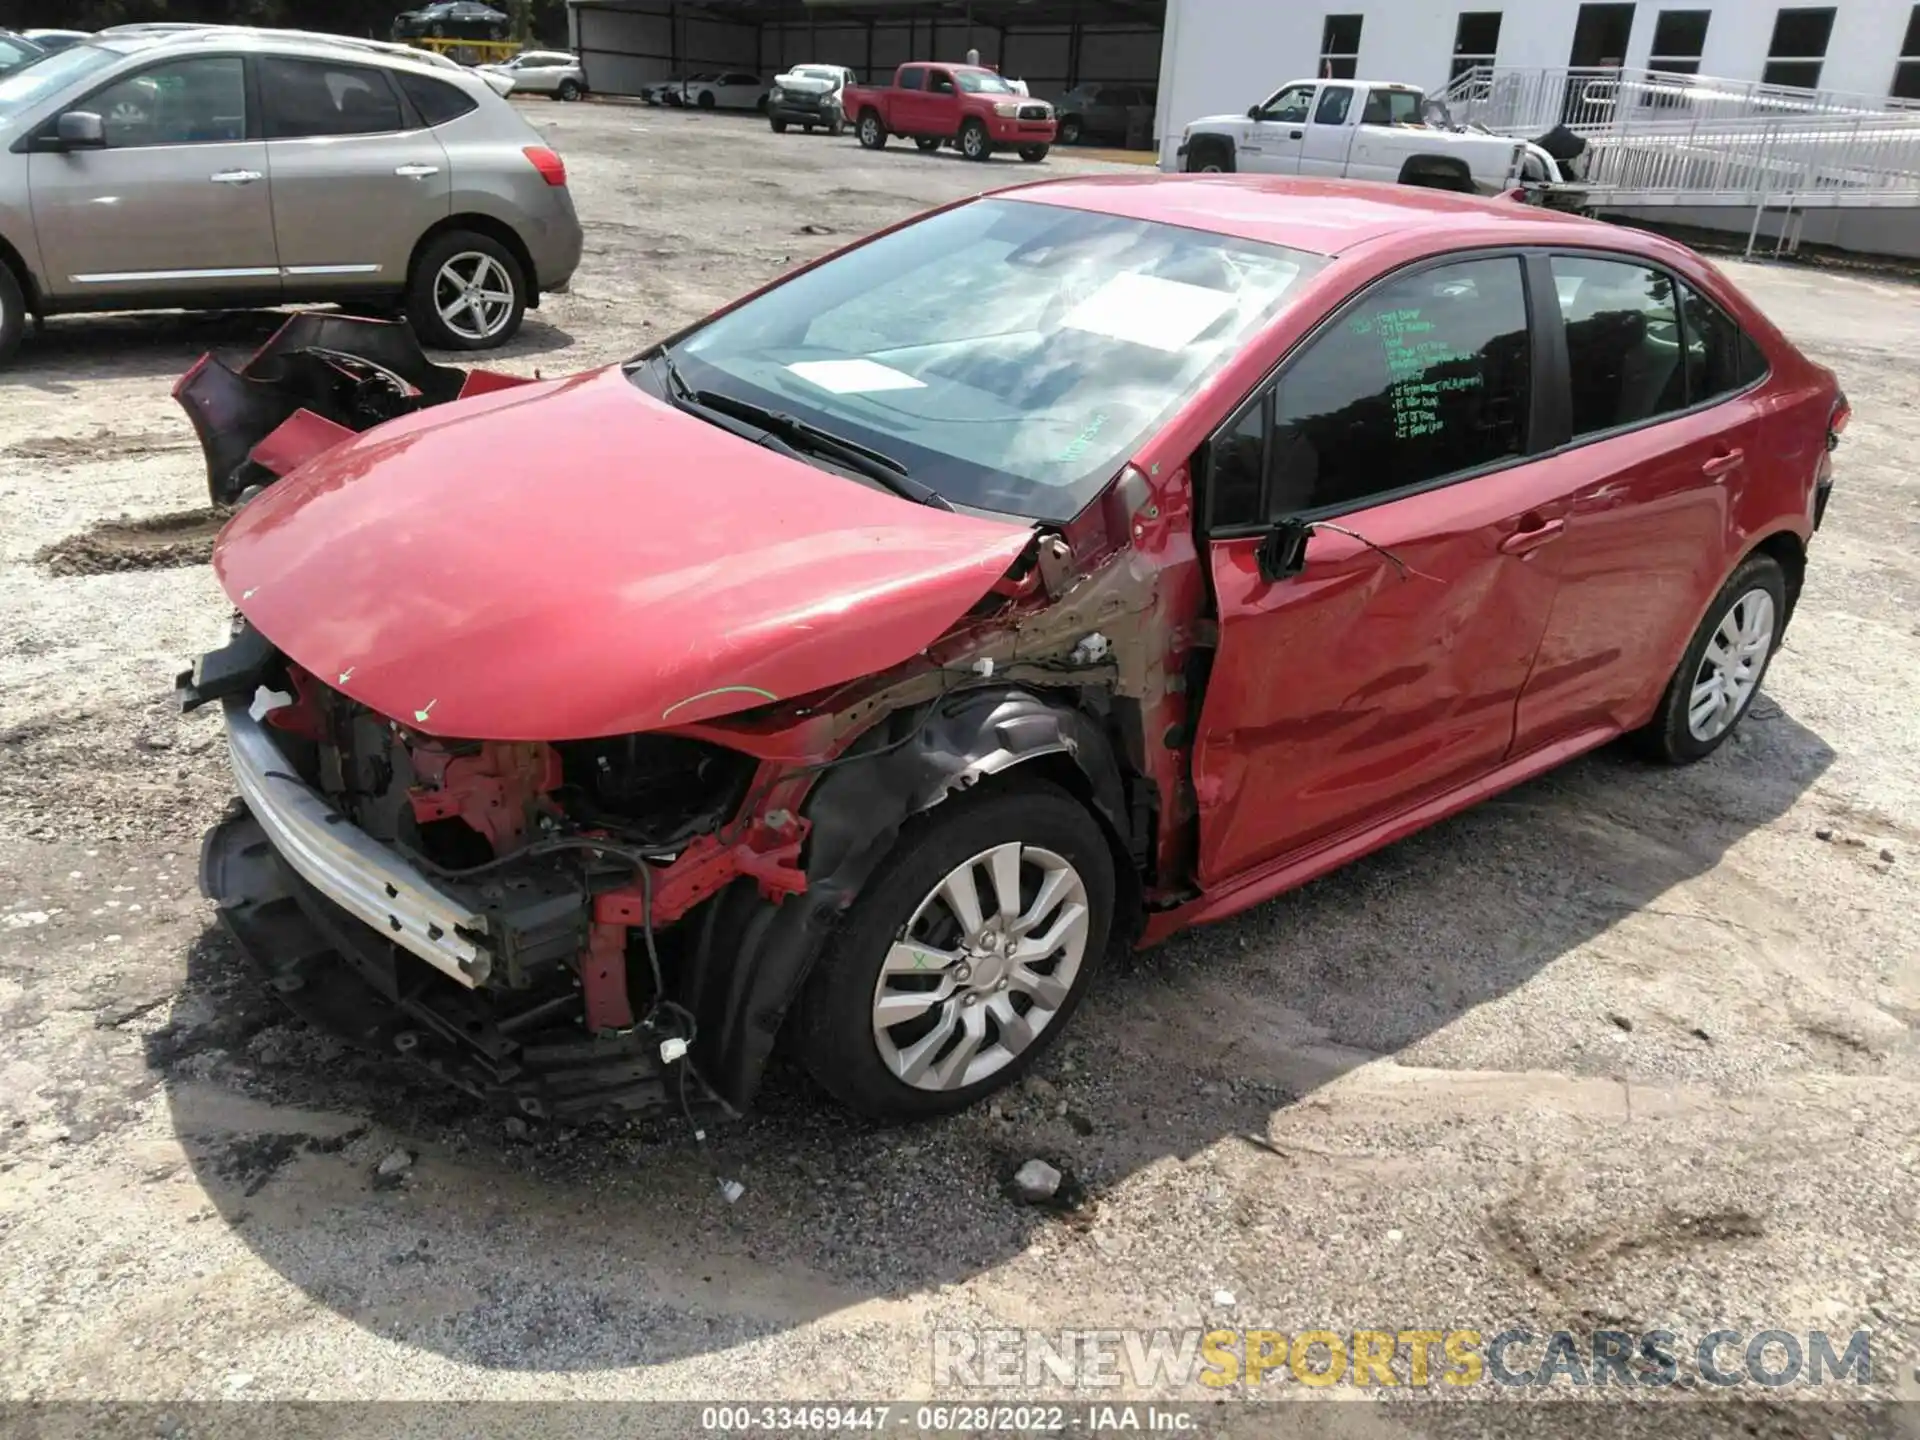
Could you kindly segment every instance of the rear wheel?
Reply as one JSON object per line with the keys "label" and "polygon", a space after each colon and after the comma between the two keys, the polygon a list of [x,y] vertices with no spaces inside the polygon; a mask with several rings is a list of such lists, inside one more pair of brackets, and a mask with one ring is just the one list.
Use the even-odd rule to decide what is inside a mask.
{"label": "rear wheel", "polygon": [[561,81],[556,92],[558,99],[565,102],[571,102],[579,100],[584,92],[579,82],[569,78]]}
{"label": "rear wheel", "polygon": [[521,267],[508,248],[492,237],[468,231],[452,231],[439,237],[422,249],[409,280],[407,303],[408,319],[424,344],[446,349],[475,350],[495,347],[511,339],[520,327],[525,310],[526,282]]}
{"label": "rear wheel", "polygon": [[1019,149],[1019,157],[1023,162],[1031,164],[1038,163],[1044,160],[1049,152],[1050,146],[1042,144],[1024,146]]}
{"label": "rear wheel", "polygon": [[857,129],[859,143],[865,148],[872,150],[879,150],[885,147],[888,137],[887,132],[877,113],[870,110],[863,113],[859,121]]}
{"label": "rear wheel", "polygon": [[1747,712],[1761,684],[1781,634],[1786,611],[1785,574],[1777,560],[1758,553],[1742,562],[1714,599],[1674,673],[1654,717],[1635,737],[1641,749],[1657,760],[1678,765],[1703,759],[1724,743]]}
{"label": "rear wheel", "polygon": [[940,148],[942,141],[936,137],[917,137],[914,142],[917,148],[923,153],[933,153]]}
{"label": "rear wheel", "polygon": [[1107,944],[1116,890],[1111,853],[1098,826],[1082,806],[1052,785],[1004,785],[943,803],[913,823],[854,903],[836,939],[809,981],[797,1018],[801,1055],[819,1083],[851,1108],[874,1118],[909,1119],[951,1113],[1016,1080],[1059,1034],[1083,995]]}
{"label": "rear wheel", "polygon": [[715,95],[712,91],[705,91],[700,93],[697,102],[698,108],[709,111],[715,109],[717,103]]}
{"label": "rear wheel", "polygon": [[991,158],[992,147],[989,135],[984,125],[977,120],[969,120],[963,125],[959,138],[961,152],[966,159],[985,162]]}
{"label": "rear wheel", "polygon": [[6,364],[17,350],[26,327],[27,309],[21,286],[10,267],[0,261],[0,365]]}

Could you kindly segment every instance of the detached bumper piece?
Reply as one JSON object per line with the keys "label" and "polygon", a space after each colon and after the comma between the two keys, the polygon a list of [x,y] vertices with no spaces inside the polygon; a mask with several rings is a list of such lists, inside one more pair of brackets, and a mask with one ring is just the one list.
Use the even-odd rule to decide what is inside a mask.
{"label": "detached bumper piece", "polygon": [[483,370],[465,371],[432,363],[407,325],[327,313],[296,314],[237,371],[211,355],[204,356],[175,385],[173,397],[188,413],[205,454],[210,498],[216,505],[231,505],[352,435],[395,417],[468,396],[528,383],[526,379]]}

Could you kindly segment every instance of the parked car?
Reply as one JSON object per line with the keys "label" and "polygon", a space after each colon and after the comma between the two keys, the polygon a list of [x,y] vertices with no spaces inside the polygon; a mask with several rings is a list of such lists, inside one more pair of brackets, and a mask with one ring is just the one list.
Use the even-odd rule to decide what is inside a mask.
{"label": "parked car", "polygon": [[758,77],[746,72],[724,72],[719,74],[692,77],[681,88],[681,104],[705,110],[722,109],[762,110],[766,104],[767,88]]}
{"label": "parked car", "polygon": [[847,86],[842,103],[854,121],[860,143],[868,149],[882,149],[893,134],[911,138],[922,151],[930,153],[951,142],[970,160],[986,161],[999,149],[1014,149],[1028,164],[1043,161],[1057,132],[1051,105],[1024,96],[995,71],[975,66],[914,63],[900,66],[890,87]]}
{"label": "parked car", "polygon": [[[419,392],[384,426],[335,408],[335,429],[270,443],[269,423],[203,428],[216,493],[238,455],[273,472],[221,535],[213,562],[240,629],[180,680],[186,706],[220,702],[245,811],[210,833],[201,873],[223,921],[303,1012],[523,1114],[748,1104],[777,1039],[850,1107],[889,1119],[951,1112],[1013,1081],[1060,1035],[1112,941],[1148,943],[1261,902],[1621,735],[1676,765],[1711,756],[1746,715],[1792,615],[1849,411],[1831,373],[1806,359],[1720,272],[1670,240],[1551,212],[1417,188],[1258,178],[1077,178],[953,203],[802,268],[622,365],[541,383],[429,370],[371,324],[365,342]],[[329,355],[363,343],[330,331]]]}
{"label": "parked car", "polygon": [[6,75],[23,68],[48,52],[24,35],[8,30],[0,30],[0,75]]}
{"label": "parked car", "polygon": [[1089,139],[1124,144],[1145,125],[1150,128],[1155,109],[1155,94],[1151,86],[1114,84],[1086,84],[1066,92],[1055,105],[1059,144],[1076,144]]}
{"label": "parked car", "polygon": [[396,14],[392,23],[391,36],[397,40],[417,38],[450,38],[497,41],[506,40],[511,32],[511,16],[476,0],[443,0],[417,9]]}
{"label": "parked car", "polygon": [[[1285,85],[1243,115],[1207,116],[1186,126],[1172,159],[1173,168],[1195,173],[1246,172],[1356,178],[1490,195],[1521,189],[1530,201],[1575,210],[1585,203],[1586,189],[1578,183],[1584,141],[1563,129],[1535,141],[1432,122],[1429,98],[1415,86],[1386,82],[1298,80]],[[1562,137],[1575,147],[1565,159],[1544,143]]]}
{"label": "parked car", "polygon": [[44,52],[50,53],[90,39],[93,32],[64,29],[29,29],[21,33]]}
{"label": "parked car", "polygon": [[771,130],[783,134],[789,124],[799,124],[809,133],[819,127],[836,136],[842,134],[846,125],[841,96],[846,88],[857,83],[854,73],[845,67],[821,64],[801,64],[776,77],[767,98],[767,111]]}
{"label": "parked car", "polygon": [[580,100],[588,91],[578,58],[566,52],[527,51],[506,62],[474,67],[480,71],[500,76],[510,81],[513,93],[538,94],[569,102]]}
{"label": "parked car", "polygon": [[428,343],[459,349],[497,346],[518,330],[524,309],[569,283],[583,244],[561,160],[482,77],[369,43],[203,27],[180,32],[106,36],[47,57],[0,90],[0,359],[17,346],[27,315],[151,308],[201,308],[325,301],[399,303]]}

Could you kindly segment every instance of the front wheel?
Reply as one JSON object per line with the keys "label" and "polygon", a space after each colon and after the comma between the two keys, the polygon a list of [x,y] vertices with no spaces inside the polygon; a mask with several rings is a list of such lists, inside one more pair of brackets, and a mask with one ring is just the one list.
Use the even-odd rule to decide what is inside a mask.
{"label": "front wheel", "polygon": [[26,302],[20,285],[13,271],[4,261],[0,261],[0,365],[5,365],[17,350],[25,330],[28,316]]}
{"label": "front wheel", "polygon": [[885,147],[888,138],[886,130],[877,113],[868,111],[861,116],[857,129],[859,143],[865,148],[876,151]]}
{"label": "front wheel", "polygon": [[816,1080],[850,1108],[876,1119],[903,1120],[952,1113],[1015,1081],[1057,1037],[1087,989],[1110,934],[1115,891],[1112,856],[1101,830],[1084,807],[1050,784],[1004,785],[946,802],[914,821],[850,909],[845,924],[810,980],[797,1017],[801,1055]]}
{"label": "front wheel", "polygon": [[709,111],[714,110],[718,104],[714,92],[708,91],[700,94],[697,102],[698,108]]}
{"label": "front wheel", "polygon": [[836,111],[828,123],[828,134],[833,137],[839,137],[843,135],[846,127],[844,117]]}
{"label": "front wheel", "polygon": [[991,142],[985,127],[979,121],[969,121],[962,129],[959,137],[961,152],[966,159],[974,161],[988,161],[991,157],[992,149]]}
{"label": "front wheel", "polygon": [[1080,141],[1083,131],[1081,119],[1075,115],[1060,119],[1058,130],[1058,139],[1061,144],[1073,145]]}
{"label": "front wheel", "polygon": [[1021,161],[1031,164],[1039,163],[1045,159],[1050,149],[1049,145],[1040,144],[1020,147],[1018,154]]}
{"label": "front wheel", "polygon": [[775,117],[770,119],[770,127],[773,133],[778,134],[785,134],[787,127],[787,122],[783,119]]}
{"label": "front wheel", "polygon": [[453,231],[437,238],[420,252],[409,280],[406,311],[413,328],[424,344],[446,349],[475,350],[492,348],[505,343],[517,333],[524,315],[527,287],[521,266],[507,247],[491,237],[470,231]]}
{"label": "front wheel", "polygon": [[1635,736],[1641,748],[1657,760],[1676,765],[1702,760],[1725,742],[1751,706],[1779,640],[1786,613],[1785,575],[1780,563],[1770,556],[1756,553],[1742,562],[1714,599],[1674,673],[1651,722]]}

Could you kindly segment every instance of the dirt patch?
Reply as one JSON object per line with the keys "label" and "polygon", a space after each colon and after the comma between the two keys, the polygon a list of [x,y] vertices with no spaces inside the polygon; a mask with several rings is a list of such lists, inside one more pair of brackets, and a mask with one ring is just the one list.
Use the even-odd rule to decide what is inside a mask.
{"label": "dirt patch", "polygon": [[43,548],[34,558],[50,574],[61,576],[101,574],[118,571],[165,569],[206,563],[210,558],[215,538],[233,512],[229,507],[208,507],[134,520],[105,521]]}
{"label": "dirt patch", "polygon": [[31,437],[7,446],[0,454],[9,458],[67,465],[94,463],[106,458],[131,458],[192,448],[193,438],[155,432],[122,434],[101,428],[89,436],[49,436]]}

